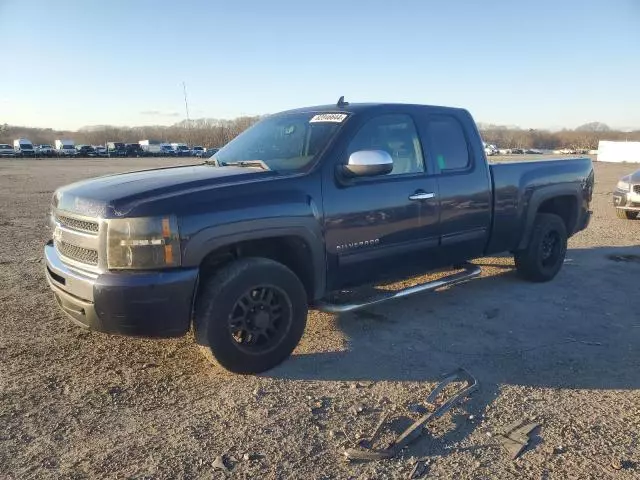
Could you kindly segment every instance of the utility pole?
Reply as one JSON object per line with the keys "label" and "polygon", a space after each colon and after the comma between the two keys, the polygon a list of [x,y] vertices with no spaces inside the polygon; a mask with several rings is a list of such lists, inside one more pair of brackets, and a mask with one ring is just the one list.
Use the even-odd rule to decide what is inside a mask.
{"label": "utility pole", "polygon": [[185,82],[183,80],[183,90],[185,105],[187,123],[187,127],[188,135],[187,133],[188,143],[190,147],[191,145],[190,124],[190,120],[189,113],[187,97],[186,86]]}

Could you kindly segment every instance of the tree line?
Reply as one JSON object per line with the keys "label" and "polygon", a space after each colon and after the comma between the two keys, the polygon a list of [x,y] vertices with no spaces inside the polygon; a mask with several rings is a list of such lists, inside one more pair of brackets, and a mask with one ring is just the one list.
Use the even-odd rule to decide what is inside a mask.
{"label": "tree line", "polygon": [[626,132],[608,130],[604,131],[572,130],[551,131],[543,130],[493,129],[482,129],[481,134],[485,142],[495,145],[499,148],[544,149],[554,149],[569,148],[577,150],[590,150],[597,149],[599,140],[630,141],[640,141],[640,131]]}
{"label": "tree line", "polygon": [[[185,121],[169,126],[116,127],[112,126],[85,127],[77,131],[71,131],[13,126],[9,125],[0,125],[0,143],[12,143],[15,138],[27,138],[35,144],[53,144],[56,139],[72,139],[77,144],[104,145],[106,142],[115,141],[131,143],[146,139],[168,142],[179,142],[207,147],[221,147],[262,117],[256,116],[243,116],[231,120],[211,119],[204,119]],[[640,130],[629,132],[614,131],[607,128],[591,128],[589,124],[574,130],[553,131],[529,129],[518,129],[481,125],[480,130],[484,141],[502,148],[521,148],[550,149],[568,148],[577,149],[597,149],[599,140],[640,141]]]}
{"label": "tree line", "polygon": [[72,139],[77,146],[82,144],[93,145],[104,145],[108,142],[136,143],[142,140],[156,140],[162,142],[173,142],[186,143],[193,146],[197,145],[209,148],[214,147],[219,147],[227,143],[261,118],[257,116],[244,116],[229,120],[207,119],[192,120],[188,123],[184,121],[171,126],[152,126],[130,127],[102,126],[85,127],[76,131],[64,130],[56,130],[49,128],[36,128],[6,125],[0,125],[0,143],[12,144],[14,139],[21,138],[27,138],[34,144],[48,144],[53,145],[56,139]]}

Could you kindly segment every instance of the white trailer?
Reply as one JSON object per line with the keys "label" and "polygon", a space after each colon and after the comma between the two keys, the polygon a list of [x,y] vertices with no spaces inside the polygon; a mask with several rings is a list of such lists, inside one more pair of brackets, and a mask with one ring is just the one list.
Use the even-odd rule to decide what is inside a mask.
{"label": "white trailer", "polygon": [[67,157],[76,155],[76,151],[75,144],[73,140],[65,139],[56,139],[54,143],[55,149],[55,154],[59,157]]}
{"label": "white trailer", "polygon": [[597,153],[597,161],[608,162],[619,162],[640,163],[640,142],[628,141],[630,142],[620,141],[605,141],[603,140],[599,142]]}
{"label": "white trailer", "polygon": [[139,144],[144,152],[145,151],[147,155],[158,156],[162,153],[162,144],[160,141],[152,140],[139,140]]}
{"label": "white trailer", "polygon": [[35,156],[35,150],[30,140],[24,138],[14,139],[14,151],[20,156]]}

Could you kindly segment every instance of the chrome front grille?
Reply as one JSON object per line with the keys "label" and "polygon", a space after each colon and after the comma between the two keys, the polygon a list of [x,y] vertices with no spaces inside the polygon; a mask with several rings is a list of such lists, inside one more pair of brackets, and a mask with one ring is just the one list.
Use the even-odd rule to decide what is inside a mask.
{"label": "chrome front grille", "polygon": [[62,210],[58,211],[54,209],[53,216],[55,225],[53,235],[54,245],[63,262],[79,269],[97,273],[101,272],[100,253],[101,239],[99,235],[100,231],[100,220],[77,215]]}
{"label": "chrome front grille", "polygon": [[61,226],[80,231],[97,234],[99,230],[99,225],[97,222],[75,218],[59,214],[56,214],[56,220]]}
{"label": "chrome front grille", "polygon": [[54,241],[54,246],[62,256],[66,257],[72,260],[94,266],[98,266],[98,251],[91,249],[81,247],[60,241]]}
{"label": "chrome front grille", "polygon": [[636,194],[640,194],[640,184],[638,184],[633,186],[633,190]]}

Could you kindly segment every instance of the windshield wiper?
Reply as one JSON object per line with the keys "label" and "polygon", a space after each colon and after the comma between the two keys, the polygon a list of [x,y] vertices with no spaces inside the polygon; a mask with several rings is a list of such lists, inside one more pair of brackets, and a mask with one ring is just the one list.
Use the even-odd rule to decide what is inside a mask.
{"label": "windshield wiper", "polygon": [[271,170],[267,164],[261,160],[252,160],[229,162],[221,162],[214,158],[213,158],[208,161],[204,163],[212,164],[218,166],[228,166],[251,167],[259,167],[265,170]]}

